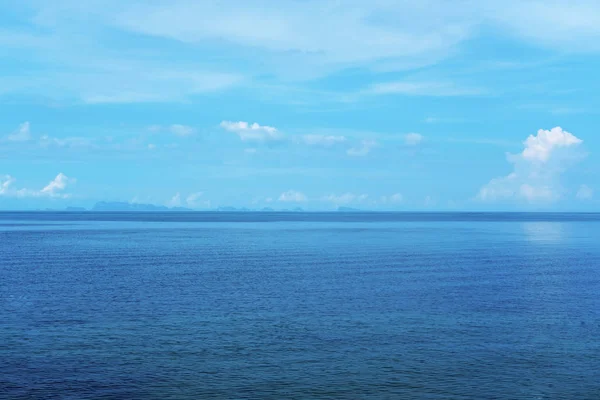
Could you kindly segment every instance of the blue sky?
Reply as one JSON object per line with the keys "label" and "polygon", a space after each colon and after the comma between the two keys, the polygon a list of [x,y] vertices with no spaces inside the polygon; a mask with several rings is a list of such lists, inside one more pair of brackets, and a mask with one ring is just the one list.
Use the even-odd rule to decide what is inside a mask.
{"label": "blue sky", "polygon": [[471,0],[375,1],[294,0],[280,1],[212,1],[20,0],[0,3],[0,209],[61,208],[67,206],[91,206],[98,200],[139,202],[205,209],[221,206],[291,208],[330,210],[340,206],[379,210],[598,210],[600,138],[597,133],[600,108],[600,3],[596,1]]}

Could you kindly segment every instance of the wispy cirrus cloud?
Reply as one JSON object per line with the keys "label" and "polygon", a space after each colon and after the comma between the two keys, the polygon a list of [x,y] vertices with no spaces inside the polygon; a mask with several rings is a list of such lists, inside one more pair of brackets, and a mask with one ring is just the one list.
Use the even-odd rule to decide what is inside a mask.
{"label": "wispy cirrus cloud", "polygon": [[16,131],[12,133],[7,136],[7,140],[13,142],[25,142],[31,140],[32,137],[30,131],[30,123],[28,122],[23,122]]}
{"label": "wispy cirrus cloud", "polygon": [[418,133],[409,133],[404,135],[403,140],[404,138],[404,143],[408,146],[416,146],[420,144],[423,140],[424,139],[423,135],[422,135]]}
{"label": "wispy cirrus cloud", "polygon": [[79,137],[69,137],[63,138],[51,137],[47,135],[40,136],[39,144],[43,147],[47,147],[54,146],[64,148],[80,148],[93,146],[95,142],[93,138]]}
{"label": "wispy cirrus cloud", "polygon": [[12,176],[8,175],[3,175],[5,176],[0,176],[0,195],[5,195],[10,192],[11,186],[15,181],[15,180]]}
{"label": "wispy cirrus cloud", "polygon": [[351,148],[347,150],[347,155],[354,157],[363,157],[369,154],[372,149],[378,146],[378,143],[373,140],[367,139],[361,141],[359,145]]}
{"label": "wispy cirrus cloud", "polygon": [[335,145],[345,143],[347,139],[345,136],[337,135],[310,134],[309,134],[301,136],[298,140],[300,142],[310,146],[325,147],[331,147]]}
{"label": "wispy cirrus cloud", "polygon": [[399,81],[392,81],[373,84],[362,93],[376,95],[399,95],[420,96],[443,97],[466,96],[477,96],[486,94],[486,89],[480,88],[462,87],[453,83],[445,82],[421,82]]}
{"label": "wispy cirrus cloud", "polygon": [[196,130],[192,127],[187,125],[181,124],[174,124],[170,125],[151,125],[147,127],[148,132],[153,133],[168,132],[174,135],[182,137],[189,136],[195,133]]}
{"label": "wispy cirrus cloud", "polygon": [[[261,2],[260,7],[238,0],[229,1],[226,7],[217,0],[196,1],[188,0],[129,2],[106,0],[75,3],[71,1],[8,3],[0,5],[0,13],[22,18],[16,29],[8,26],[0,31],[0,43],[20,68],[7,71],[3,92],[8,93],[24,93],[54,98],[74,98],[89,104],[154,102],[184,102],[199,94],[207,94],[241,86],[259,76],[273,76],[280,82],[300,81],[330,75],[349,67],[363,69],[372,73],[413,70],[442,62],[461,50],[464,45],[484,32],[493,32],[502,38],[508,36],[522,43],[559,52],[600,53],[600,4],[594,0],[566,1],[489,0],[485,2],[430,0],[425,3],[405,1],[363,1],[311,0],[299,2]],[[427,96],[471,96],[483,94],[481,88],[451,82],[441,79],[428,81],[394,81],[377,83],[369,89],[375,94],[397,94]],[[40,65],[46,68],[44,74],[34,74]]]}
{"label": "wispy cirrus cloud", "polygon": [[178,124],[174,124],[169,127],[170,132],[175,135],[180,136],[182,137],[191,135],[195,132],[194,128],[193,128],[189,126]]}

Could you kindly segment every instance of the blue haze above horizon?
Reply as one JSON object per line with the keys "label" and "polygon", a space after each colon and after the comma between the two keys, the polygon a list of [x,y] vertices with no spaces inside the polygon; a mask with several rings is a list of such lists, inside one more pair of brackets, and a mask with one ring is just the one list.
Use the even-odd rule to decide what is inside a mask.
{"label": "blue haze above horizon", "polygon": [[179,0],[146,2],[25,0],[2,2],[0,13],[0,210],[23,210],[91,206],[98,201],[120,201],[207,210],[225,206],[276,209],[333,210],[342,207],[381,211],[599,211],[598,189],[600,137],[596,132],[599,119],[600,3],[592,1],[455,1],[432,0],[424,3],[375,1],[232,1],[228,2]]}

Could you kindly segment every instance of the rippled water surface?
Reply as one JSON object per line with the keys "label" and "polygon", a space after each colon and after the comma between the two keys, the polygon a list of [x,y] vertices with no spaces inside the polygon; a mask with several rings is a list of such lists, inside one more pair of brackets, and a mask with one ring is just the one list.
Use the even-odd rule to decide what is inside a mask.
{"label": "rippled water surface", "polygon": [[276,399],[313,398],[376,399],[416,398],[425,399],[600,399],[600,216],[592,214],[278,214],[211,213],[131,214],[55,213],[0,213],[0,399],[160,399],[239,398]]}

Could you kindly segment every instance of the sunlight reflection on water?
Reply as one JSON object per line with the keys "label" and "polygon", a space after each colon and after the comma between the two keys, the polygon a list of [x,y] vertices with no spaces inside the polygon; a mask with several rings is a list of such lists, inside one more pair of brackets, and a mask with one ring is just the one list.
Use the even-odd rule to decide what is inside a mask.
{"label": "sunlight reflection on water", "polygon": [[559,222],[524,222],[522,225],[523,232],[527,240],[534,242],[559,243],[565,239],[566,233],[564,225]]}

